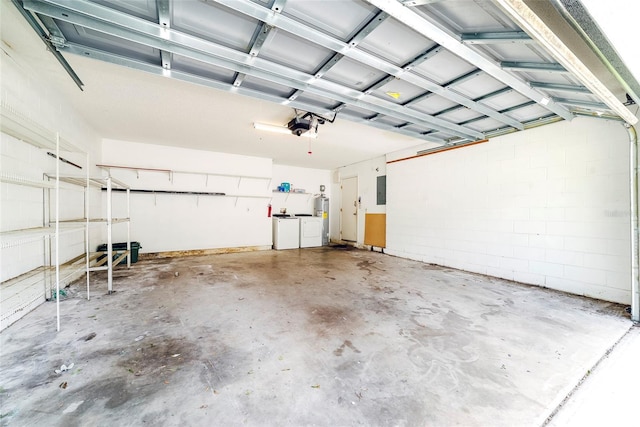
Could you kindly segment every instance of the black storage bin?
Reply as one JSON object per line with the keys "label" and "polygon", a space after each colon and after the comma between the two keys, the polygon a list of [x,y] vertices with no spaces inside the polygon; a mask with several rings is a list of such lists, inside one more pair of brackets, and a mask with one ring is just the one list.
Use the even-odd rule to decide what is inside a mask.
{"label": "black storage bin", "polygon": [[[138,260],[138,252],[141,247],[139,242],[131,241],[131,262],[135,264]],[[119,251],[125,251],[127,248],[127,242],[117,243],[112,244],[114,252]],[[107,252],[107,244],[100,244],[97,249],[98,252]],[[118,263],[121,264],[126,264],[126,257]],[[116,255],[114,254],[113,258],[116,259]]]}

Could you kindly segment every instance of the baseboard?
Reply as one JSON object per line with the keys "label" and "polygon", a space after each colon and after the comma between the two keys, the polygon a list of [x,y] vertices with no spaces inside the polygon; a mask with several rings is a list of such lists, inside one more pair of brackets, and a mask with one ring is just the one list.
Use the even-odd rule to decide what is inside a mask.
{"label": "baseboard", "polygon": [[192,256],[210,255],[258,251],[267,250],[271,250],[272,246],[246,246],[244,247],[214,248],[208,249],[183,250],[177,251],[169,251],[139,254],[139,258],[143,260],[147,259],[170,258]]}

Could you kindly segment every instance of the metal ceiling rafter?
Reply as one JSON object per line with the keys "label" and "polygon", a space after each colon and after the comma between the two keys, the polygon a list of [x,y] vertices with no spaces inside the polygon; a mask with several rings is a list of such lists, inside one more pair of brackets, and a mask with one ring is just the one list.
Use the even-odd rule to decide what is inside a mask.
{"label": "metal ceiling rafter", "polygon": [[492,44],[515,43],[530,43],[534,42],[528,34],[522,31],[507,31],[503,32],[486,32],[462,33],[460,36],[462,43],[467,44]]}
{"label": "metal ceiling rafter", "polygon": [[348,44],[353,47],[357,46],[360,42],[385,21],[389,16],[386,12],[380,11],[349,40]]}
{"label": "metal ceiling rafter", "polygon": [[578,93],[591,94],[590,90],[584,86],[578,85],[560,84],[556,83],[536,82],[530,82],[529,84],[533,87],[546,90],[567,92],[572,93]]}
{"label": "metal ceiling rafter", "polygon": [[364,93],[368,95],[381,88],[392,81],[396,79],[394,76],[389,75],[379,80],[365,89],[363,92]]}
{"label": "metal ceiling rafter", "polygon": [[[525,128],[530,129],[545,125],[554,123],[558,122],[562,120],[562,118],[557,116],[558,115],[550,114],[545,116],[525,122]],[[487,132],[487,137],[492,138],[508,134],[513,133],[513,128],[503,127],[493,131]]]}
{"label": "metal ceiling rafter", "polygon": [[553,97],[554,102],[560,103],[560,104],[586,108],[592,109],[605,110],[611,110],[608,105],[600,102],[594,102],[588,101],[578,100],[563,98]]}
{"label": "metal ceiling rafter", "polygon": [[[497,96],[514,91],[514,89],[510,87],[505,87],[489,93],[473,99],[478,102]],[[449,113],[463,109],[465,107],[458,105],[451,107],[432,114],[436,117]],[[535,101],[530,101],[530,102],[505,109],[500,111],[503,113],[509,112],[530,105],[535,104]],[[486,116],[479,116],[459,123],[457,124],[467,123],[471,123],[476,121],[483,120]],[[440,131],[429,131],[424,134],[432,134],[437,133]]]}
{"label": "metal ceiling rafter", "polygon": [[[158,22],[162,27],[167,29],[171,28],[171,21],[170,0],[156,0],[156,7],[158,14]],[[170,70],[172,61],[172,54],[164,50],[161,50],[161,60],[162,68],[166,70]]]}
{"label": "metal ceiling rafter", "polygon": [[440,2],[445,0],[402,0],[402,1],[406,6],[410,6],[414,7],[424,5],[436,3]]}
{"label": "metal ceiling rafter", "polygon": [[546,72],[563,73],[570,73],[561,64],[555,63],[532,62],[516,61],[504,61],[500,63],[501,68],[505,70],[520,71]]}
{"label": "metal ceiling rafter", "polygon": [[[490,98],[514,91],[515,90],[509,87],[505,87],[484,95],[473,99],[480,102]],[[463,109],[465,107],[457,105],[459,106],[454,106],[440,111],[434,114],[434,116],[438,116],[455,111]]]}
{"label": "metal ceiling rafter", "polygon": [[40,14],[48,15],[67,22],[162,50],[166,50],[210,64],[236,71],[240,71],[275,83],[300,89],[341,102],[380,112],[398,119],[415,122],[429,128],[444,130],[468,139],[485,137],[481,132],[459,126],[446,120],[434,118],[430,115],[415,111],[376,97],[368,97],[365,101],[363,93],[322,79],[316,79],[311,75],[276,64],[199,38],[170,29],[163,29],[157,24],[113,10],[103,6],[83,0],[68,1],[44,0],[35,1],[24,0],[25,8]]}
{"label": "metal ceiling rafter", "polygon": [[342,54],[347,57],[417,86],[435,93],[443,97],[472,109],[518,129],[525,129],[523,124],[488,107],[474,102],[469,98],[459,93],[447,89],[415,73],[411,72],[411,68],[405,69],[374,55],[368,53],[340,40],[322,32],[306,26],[299,22],[285,16],[271,13],[270,10],[248,0],[206,0],[206,1],[223,5],[230,9],[267,23],[323,47]]}
{"label": "metal ceiling rafter", "polygon": [[47,29],[49,34],[49,39],[55,48],[63,47],[67,41],[67,40],[55,21],[51,18],[46,16],[38,17]]}
{"label": "metal ceiling rafter", "polygon": [[[352,46],[358,45],[363,39],[389,17],[385,12],[379,12],[350,39],[348,43]],[[316,78],[321,78],[345,56],[339,53],[334,53],[334,55],[321,66],[314,74]],[[290,100],[294,100],[304,92],[296,89],[289,97]],[[264,22],[263,25],[267,25]]]}
{"label": "metal ceiling rafter", "polygon": [[493,0],[506,14],[543,47],[550,52],[553,57],[567,69],[585,86],[590,89],[592,93],[605,103],[616,113],[632,126],[638,122],[638,118],[621,103],[616,97],[591,71],[533,11],[521,0]]}
{"label": "metal ceiling rafter", "polygon": [[537,102],[545,108],[570,121],[574,117],[566,108],[549,100],[545,95],[530,87],[526,82],[504,70],[495,62],[485,57],[468,46],[461,43],[459,39],[449,34],[442,29],[431,23],[410,8],[394,0],[364,0],[386,12],[399,21],[431,40],[443,46],[448,50],[473,65],[483,70],[496,79],[513,88],[524,96]]}
{"label": "metal ceiling rafter", "polygon": [[84,91],[83,86],[84,84],[63,56],[59,52],[47,33],[42,28],[33,15],[23,8],[18,0],[12,0],[12,1],[18,10],[48,48],[47,50],[53,55],[81,91]]}
{"label": "metal ceiling rafter", "polygon": [[258,55],[266,40],[273,27],[268,26],[263,23],[257,33],[254,40],[251,45],[249,52],[250,56],[256,56]]}
{"label": "metal ceiling rafter", "polygon": [[[481,70],[476,69],[454,79],[446,83],[443,87],[450,88],[454,86],[462,83],[478,76],[484,72]],[[401,105],[407,106],[416,104],[429,98],[435,94],[432,92],[428,92],[426,93],[420,94],[404,103]],[[455,108],[465,108],[463,105],[459,105]],[[479,100],[474,99],[475,103]]]}
{"label": "metal ceiling rafter", "polygon": [[158,13],[158,22],[162,27],[167,28],[171,28],[171,19],[170,4],[170,0],[156,0],[156,6]]}
{"label": "metal ceiling rafter", "polygon": [[[324,116],[329,116],[333,114],[333,110],[302,102],[288,102],[287,98],[269,94],[256,90],[243,87],[234,87],[233,85],[182,71],[172,70],[167,74],[161,67],[141,61],[106,52],[93,48],[74,43],[68,43],[63,50],[76,55],[87,57],[149,73],[154,75],[167,77],[186,82],[259,99],[281,105],[285,105]],[[375,127],[431,142],[444,144],[442,139],[406,130],[396,130],[394,126],[377,123]],[[356,123],[369,124],[365,119],[343,114],[343,118]]]}
{"label": "metal ceiling rafter", "polygon": [[[535,101],[531,100],[526,102],[500,110],[500,112],[505,113],[511,112],[533,105],[537,104]],[[563,120],[562,118],[554,114],[550,114],[525,122],[525,125],[533,123],[537,120],[542,120],[546,122],[548,119],[552,119],[551,123]],[[506,92],[513,91],[513,88],[505,88],[475,99],[485,99],[490,97],[499,95]],[[480,116],[457,123],[466,125],[486,119],[484,117]],[[494,132],[508,130],[509,128],[504,127],[497,130],[486,132],[487,137],[492,137],[497,136]],[[437,113],[434,115],[441,115],[463,107],[457,106]],[[424,136],[440,133],[435,131],[422,132]],[[572,113],[579,115],[578,113],[572,110]],[[512,129],[507,134],[514,130]]]}
{"label": "metal ceiling rafter", "polygon": [[[256,31],[250,44],[249,51],[250,56],[257,56],[267,37],[272,28],[266,24],[262,22],[258,27]],[[233,84],[234,87],[239,87],[245,79],[246,74],[238,72],[235,77]]]}
{"label": "metal ceiling rafter", "polygon": [[439,53],[444,49],[442,46],[436,45],[422,53],[412,60],[403,65],[402,67],[406,72],[418,66],[429,59],[433,57]]}
{"label": "metal ceiling rafter", "polygon": [[[536,102],[532,100],[530,100],[523,103],[510,107],[503,109],[500,110],[500,112],[505,113],[511,112],[536,104]],[[484,117],[476,117],[460,122],[466,124],[464,125],[469,124],[480,121],[484,119]],[[495,131],[490,131],[486,133],[490,133]],[[499,129],[503,129],[505,128],[501,128]]]}
{"label": "metal ceiling rafter", "polygon": [[[249,45],[249,54],[254,57],[258,55],[273,27],[266,24],[263,21],[256,30]],[[280,13],[286,3],[286,0],[273,0],[270,7],[275,13]],[[239,87],[247,76],[244,73],[237,73],[232,86]]]}

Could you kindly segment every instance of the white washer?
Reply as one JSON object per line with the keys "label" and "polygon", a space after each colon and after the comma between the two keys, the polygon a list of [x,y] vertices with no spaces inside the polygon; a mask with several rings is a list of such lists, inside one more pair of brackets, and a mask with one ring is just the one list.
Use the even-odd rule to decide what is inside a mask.
{"label": "white washer", "polygon": [[323,217],[303,216],[300,219],[300,227],[299,244],[300,248],[313,247],[317,247],[322,246]]}
{"label": "white washer", "polygon": [[277,250],[299,248],[299,219],[296,217],[273,217],[273,248]]}

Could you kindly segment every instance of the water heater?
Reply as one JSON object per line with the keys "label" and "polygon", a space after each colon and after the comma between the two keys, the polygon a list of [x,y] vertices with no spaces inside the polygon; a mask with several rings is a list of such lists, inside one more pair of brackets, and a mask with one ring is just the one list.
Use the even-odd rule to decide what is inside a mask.
{"label": "water heater", "polygon": [[329,245],[329,198],[322,196],[315,198],[314,207],[314,212],[315,216],[323,218],[322,225],[322,245]]}

